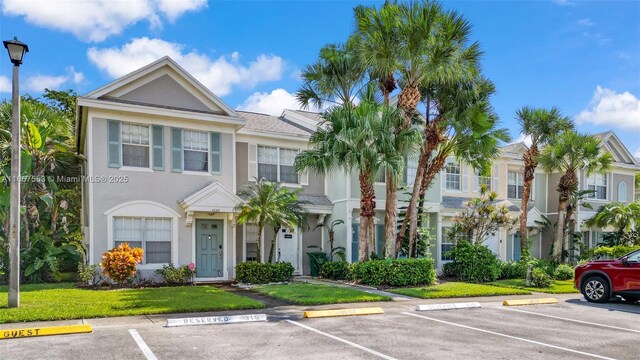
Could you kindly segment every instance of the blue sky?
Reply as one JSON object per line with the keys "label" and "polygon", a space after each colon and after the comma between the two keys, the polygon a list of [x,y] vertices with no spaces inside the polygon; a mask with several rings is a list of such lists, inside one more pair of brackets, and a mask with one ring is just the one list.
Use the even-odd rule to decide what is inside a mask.
{"label": "blue sky", "polygon": [[[353,28],[352,7],[363,2],[341,1],[266,1],[146,0],[53,1],[39,0],[1,0],[0,38],[7,39],[17,36],[31,47],[21,68],[21,92],[37,96],[46,87],[53,89],[73,89],[83,94],[164,55],[170,55],[232,107],[276,114],[283,108],[296,106],[293,95],[300,85],[299,71],[314,60],[320,47],[327,43],[344,41]],[[446,1],[445,7],[458,10],[474,25],[473,39],[479,41],[485,53],[483,65],[486,76],[495,82],[498,91],[492,102],[504,125],[510,129],[515,140],[520,136],[514,116],[515,111],[525,105],[548,107],[555,105],[576,120],[581,131],[593,133],[613,129],[633,154],[640,156],[640,1],[552,1]],[[10,65],[6,57],[0,59],[0,98],[10,97]]]}

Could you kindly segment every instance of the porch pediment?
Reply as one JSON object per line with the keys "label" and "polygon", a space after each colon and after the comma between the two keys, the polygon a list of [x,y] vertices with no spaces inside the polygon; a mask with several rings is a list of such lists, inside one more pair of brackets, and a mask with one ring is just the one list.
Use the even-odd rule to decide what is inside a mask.
{"label": "porch pediment", "polygon": [[182,208],[183,208],[187,215],[186,217],[187,225],[191,224],[194,212],[221,213],[233,213],[237,205],[243,202],[243,200],[218,182],[212,182],[212,183],[190,195],[179,203]]}

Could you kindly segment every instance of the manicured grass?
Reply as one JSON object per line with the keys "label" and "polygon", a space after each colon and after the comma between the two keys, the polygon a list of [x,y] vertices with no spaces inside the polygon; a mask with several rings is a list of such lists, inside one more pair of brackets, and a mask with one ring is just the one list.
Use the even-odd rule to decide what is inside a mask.
{"label": "manicured grass", "polygon": [[551,286],[547,288],[526,287],[524,279],[509,279],[505,280],[500,280],[490,283],[490,284],[503,287],[523,289],[535,292],[538,292],[554,294],[562,294],[579,293],[579,291],[575,289],[573,284],[573,280],[554,280]]}
{"label": "manicured grass", "polygon": [[372,294],[366,292],[335,286],[318,284],[298,283],[293,284],[277,285],[267,285],[255,287],[254,290],[266,295],[295,304],[302,305],[315,305],[345,303],[383,301],[391,301],[389,297]]}
{"label": "manicured grass", "polygon": [[511,295],[526,295],[531,293],[528,291],[514,288],[500,287],[488,285],[458,282],[447,282],[425,287],[405,288],[399,288],[390,290],[390,292],[408,296],[426,299],[447,298],[467,297],[488,296]]}
{"label": "manicured grass", "polygon": [[21,307],[17,308],[7,308],[7,286],[0,286],[0,323],[48,320],[55,320],[153,314],[210,311],[263,308],[264,304],[254,300],[226,292],[211,286],[196,286],[132,289],[106,290],[88,290],[75,288],[72,283],[61,283],[57,284],[29,284],[21,286]]}

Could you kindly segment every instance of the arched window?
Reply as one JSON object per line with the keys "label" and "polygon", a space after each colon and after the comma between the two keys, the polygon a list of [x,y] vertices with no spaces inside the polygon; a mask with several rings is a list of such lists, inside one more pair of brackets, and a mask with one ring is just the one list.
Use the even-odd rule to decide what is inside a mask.
{"label": "arched window", "polygon": [[627,192],[628,194],[627,188],[627,184],[624,182],[620,182],[618,186],[618,197],[617,201],[620,202],[627,202]]}

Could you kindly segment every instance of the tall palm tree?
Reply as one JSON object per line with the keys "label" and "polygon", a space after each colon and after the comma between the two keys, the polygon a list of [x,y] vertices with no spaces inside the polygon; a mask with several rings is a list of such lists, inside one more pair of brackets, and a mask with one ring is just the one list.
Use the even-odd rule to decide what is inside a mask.
{"label": "tall palm tree", "polygon": [[262,232],[266,226],[272,226],[274,229],[274,237],[272,238],[269,256],[269,263],[273,261],[276,236],[282,227],[293,228],[303,226],[306,222],[306,213],[298,201],[297,197],[297,193],[283,187],[278,183],[273,183],[269,182],[264,179],[256,180],[256,184],[249,186],[248,190],[240,193],[242,197],[247,198],[246,202],[237,205],[238,214],[236,220],[238,224],[255,223],[258,227],[257,252],[257,261],[261,262],[261,254]]}
{"label": "tall palm tree", "polygon": [[562,115],[559,109],[555,107],[549,109],[524,107],[516,111],[516,115],[523,135],[531,137],[531,143],[526,149],[523,155],[524,171],[523,191],[521,203],[521,211],[519,219],[521,258],[525,259],[529,257],[527,217],[528,213],[528,203],[530,199],[532,185],[538,163],[538,158],[540,154],[540,149],[545,146],[554,136],[572,128],[573,124],[570,118]]}
{"label": "tall palm tree", "polygon": [[403,120],[398,110],[377,103],[372,95],[374,91],[373,86],[369,85],[365,98],[355,107],[345,106],[336,107],[323,115],[325,126],[320,127],[310,138],[310,149],[302,152],[297,156],[295,164],[296,171],[310,170],[325,174],[336,170],[357,171],[361,193],[359,235],[359,261],[366,261],[373,250],[373,220],[375,213],[375,196],[373,184],[374,178],[378,171],[389,171],[400,172],[404,165],[404,157],[396,151],[396,142],[403,142],[406,149],[410,149],[412,144],[419,142],[419,133],[411,128],[395,133],[397,123]]}
{"label": "tall palm tree", "polygon": [[610,153],[601,151],[601,141],[589,134],[581,134],[569,129],[556,137],[540,154],[539,161],[545,171],[550,173],[557,171],[562,173],[557,185],[559,199],[558,206],[558,219],[556,225],[556,233],[553,246],[553,260],[561,263],[566,230],[565,226],[568,200],[578,189],[578,172],[582,170],[587,175],[594,173],[608,171],[614,158]]}

